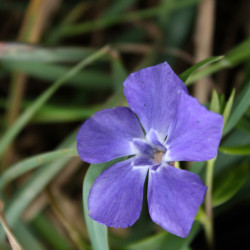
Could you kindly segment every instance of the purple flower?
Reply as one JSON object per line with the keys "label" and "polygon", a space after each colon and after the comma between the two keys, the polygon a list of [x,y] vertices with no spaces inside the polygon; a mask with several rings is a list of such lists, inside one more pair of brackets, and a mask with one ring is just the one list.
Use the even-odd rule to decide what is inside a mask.
{"label": "purple flower", "polygon": [[153,221],[169,232],[182,237],[186,237],[190,231],[199,207],[203,201],[207,188],[196,174],[174,167],[174,161],[203,161],[211,159],[216,156],[222,132],[223,120],[222,116],[209,111],[194,98],[188,95],[185,85],[172,70],[167,62],[141,70],[135,73],[130,74],[124,83],[124,92],[130,107],[119,107],[105,110],[98,112],[83,124],[77,136],[77,146],[79,154],[82,160],[91,163],[100,163],[124,156],[132,156],[126,160],[117,163],[106,170],[96,179],[90,191],[88,202],[89,215],[93,220],[110,227],[127,227],[133,225],[139,218],[142,206],[144,183],[148,172],[148,185],[147,198],[150,215]]}

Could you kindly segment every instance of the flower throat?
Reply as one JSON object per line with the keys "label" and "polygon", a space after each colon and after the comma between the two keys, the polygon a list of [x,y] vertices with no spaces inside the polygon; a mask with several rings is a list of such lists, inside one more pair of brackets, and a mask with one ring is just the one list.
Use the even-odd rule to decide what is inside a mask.
{"label": "flower throat", "polygon": [[161,151],[157,151],[154,155],[154,159],[158,165],[159,164],[162,162],[163,155],[164,157],[165,152]]}

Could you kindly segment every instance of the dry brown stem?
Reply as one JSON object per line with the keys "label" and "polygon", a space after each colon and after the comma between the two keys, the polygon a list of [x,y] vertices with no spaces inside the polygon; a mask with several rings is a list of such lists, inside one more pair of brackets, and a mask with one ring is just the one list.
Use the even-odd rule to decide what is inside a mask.
{"label": "dry brown stem", "polygon": [[[214,12],[215,6],[215,0],[203,0],[199,6],[197,20],[195,36],[195,61],[198,62],[206,58],[210,57],[212,53],[213,39],[214,18],[215,10]],[[211,91],[211,82],[208,78],[204,78],[199,80],[194,87],[194,95],[198,98],[201,103],[207,102]]]}

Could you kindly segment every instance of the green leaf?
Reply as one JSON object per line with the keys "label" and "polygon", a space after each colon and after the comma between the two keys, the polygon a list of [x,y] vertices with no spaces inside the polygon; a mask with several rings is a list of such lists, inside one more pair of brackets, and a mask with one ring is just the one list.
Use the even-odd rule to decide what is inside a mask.
{"label": "green leaf", "polygon": [[245,182],[247,180],[248,174],[248,166],[244,164],[240,165],[234,166],[223,171],[215,177],[214,184],[212,200],[213,198],[213,206],[217,206],[222,204],[224,203],[233,197],[239,190]]}
{"label": "green leaf", "polygon": [[207,58],[196,64],[191,67],[182,73],[181,73],[179,77],[187,84],[185,85],[189,85],[186,83],[188,79],[189,79],[191,75],[199,69],[205,66],[218,61],[222,59],[225,56],[215,56]]}
{"label": "green leaf", "polygon": [[83,202],[84,214],[87,228],[90,240],[92,244],[93,249],[96,250],[105,250],[109,249],[108,244],[108,240],[107,229],[105,226],[98,223],[94,221],[89,217],[88,212],[88,198],[89,192],[95,180],[99,175],[102,171],[121,160],[121,158],[114,160],[107,163],[99,164],[91,164],[85,176],[83,186]]}
{"label": "green leaf", "polygon": [[210,110],[217,113],[220,113],[220,102],[218,94],[215,89],[213,89],[212,94],[212,96],[210,106]]}
{"label": "green leaf", "polygon": [[248,108],[250,104],[250,81],[249,81],[238,96],[232,109],[232,111],[230,117],[229,117],[226,125],[225,126],[223,133],[223,135],[225,135],[230,132],[239,121],[244,114]]}
{"label": "green leaf", "polygon": [[163,231],[153,236],[127,246],[125,249],[130,250],[153,250],[151,249],[158,250],[163,250],[167,249],[176,250],[183,250],[187,248],[199,230],[199,223],[195,222],[191,231],[187,238],[181,238],[177,236],[171,234],[165,231]]}
{"label": "green leaf", "polygon": [[233,103],[235,94],[235,89],[233,89],[229,98],[228,102],[227,102],[223,112],[224,124],[224,128],[227,123],[229,116],[230,115]]}
{"label": "green leaf", "polygon": [[237,155],[250,155],[250,145],[244,145],[242,146],[225,147],[221,147],[218,149],[222,152],[226,154]]}

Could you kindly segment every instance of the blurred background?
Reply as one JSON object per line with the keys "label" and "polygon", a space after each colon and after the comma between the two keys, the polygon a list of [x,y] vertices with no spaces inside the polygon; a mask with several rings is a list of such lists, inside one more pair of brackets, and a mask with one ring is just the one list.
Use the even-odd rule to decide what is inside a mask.
{"label": "blurred background", "polygon": [[[232,105],[232,112],[225,127],[221,151],[215,163],[214,180],[214,189],[219,200],[214,206],[214,228],[216,249],[247,249],[250,221],[249,213],[250,191],[249,169],[250,155],[250,43],[249,39],[250,27],[250,2],[246,0],[97,0],[89,1],[71,0],[0,0],[0,145],[1,167],[0,188],[2,205],[1,222],[11,229],[9,237],[14,236],[24,249],[91,249],[82,207],[82,187],[88,164],[81,161],[75,151],[75,134],[80,125],[97,110],[126,104],[122,83],[129,73],[167,60],[178,75],[204,59],[210,58],[192,70],[193,74],[188,78],[182,73],[182,78],[188,86],[189,92],[205,105],[216,112],[225,114],[225,108]],[[109,229],[109,243],[111,249],[209,249],[201,223],[196,222],[195,228],[187,239],[180,239],[165,232],[149,219],[146,204],[140,219],[133,227],[126,229]],[[182,167],[205,176],[205,164],[183,163]],[[0,228],[0,249],[10,249],[8,241],[4,237],[4,229]],[[83,62],[79,67],[67,74],[78,62]],[[52,152],[48,156],[45,152]]]}

